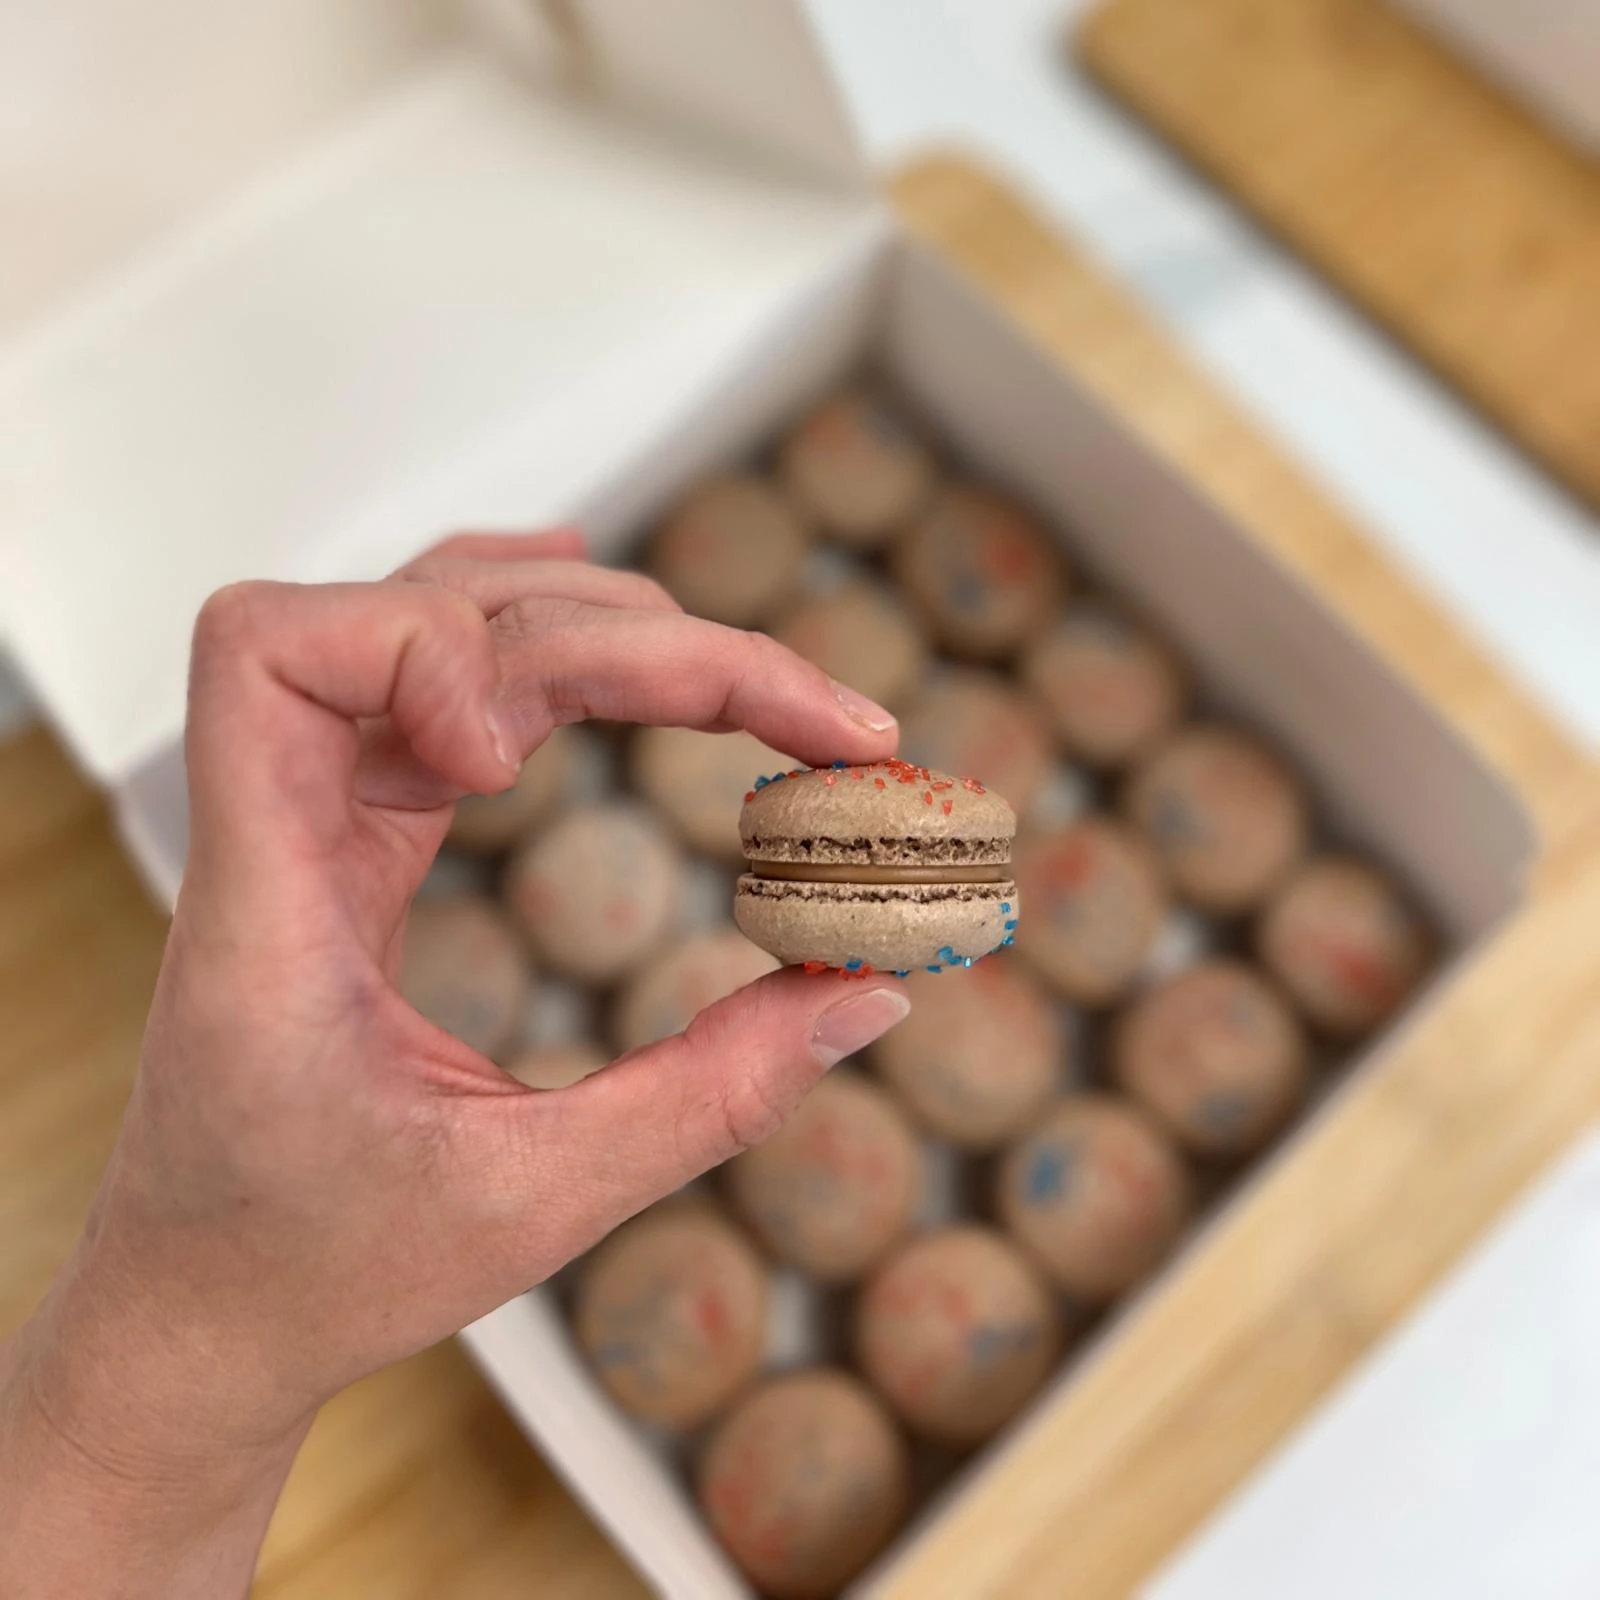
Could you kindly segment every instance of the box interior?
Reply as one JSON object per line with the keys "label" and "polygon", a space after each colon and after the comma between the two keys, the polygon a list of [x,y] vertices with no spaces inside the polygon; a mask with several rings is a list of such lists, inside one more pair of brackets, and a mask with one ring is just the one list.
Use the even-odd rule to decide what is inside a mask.
{"label": "box interior", "polygon": [[[1061,522],[1070,548],[1088,559],[1095,575],[1146,606],[1188,651],[1213,699],[1286,745],[1311,778],[1330,830],[1400,868],[1460,959],[1516,905],[1533,837],[1520,805],[1426,707],[1260,548],[1246,541],[1194,490],[1155,461],[1065,373],[927,247],[901,239],[884,268],[834,292],[858,296],[870,286],[875,313],[859,347],[842,343],[829,352],[836,375],[865,362],[911,399],[975,468],[1016,488]],[[573,1349],[550,1291],[537,1291],[470,1328],[464,1336],[509,1405],[574,1482],[617,1540],[669,1595],[731,1597],[749,1594],[708,1539],[674,1472],[636,1427],[620,1418]],[[736,458],[783,416],[774,407],[754,430],[720,407],[706,409],[679,460],[694,467]],[[613,496],[614,510],[594,521],[603,548],[615,552],[649,509],[642,493]],[[1082,1373],[1084,1357],[1111,1337],[1142,1295],[1123,1303],[1034,1405],[1035,1413]],[[932,1524],[927,1511],[855,1592],[865,1593],[892,1574],[898,1551]],[[1005,1435],[956,1476],[946,1495],[999,1462],[1009,1445]],[[777,345],[806,347],[804,327],[762,352],[781,366]],[[657,507],[687,473],[656,475]],[[648,1482],[636,1500],[621,1490]]]}

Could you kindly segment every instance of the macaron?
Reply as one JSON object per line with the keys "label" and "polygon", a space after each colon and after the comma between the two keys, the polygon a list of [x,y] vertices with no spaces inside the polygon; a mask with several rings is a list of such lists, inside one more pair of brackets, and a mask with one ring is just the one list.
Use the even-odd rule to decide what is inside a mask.
{"label": "macaron", "polygon": [[780,769],[787,759],[745,732],[709,733],[674,727],[643,727],[632,738],[630,763],[633,781],[641,793],[661,808],[691,849],[734,865],[742,859],[739,832],[739,813],[754,774]]}
{"label": "macaron", "polygon": [[505,1066],[505,1071],[526,1087],[545,1090],[569,1087],[606,1066],[609,1059],[598,1046],[588,1042],[569,1042],[533,1046],[515,1055]]}
{"label": "macaron", "polygon": [[796,770],[758,779],[746,800],[739,825],[748,867],[738,881],[734,912],[741,932],[781,961],[863,975],[968,965],[1012,940],[1020,908],[1010,863],[1016,818],[1009,804],[974,778],[954,778],[897,759],[868,765]]}
{"label": "macaron", "polygon": [[612,802],[566,813],[513,857],[504,883],[507,903],[536,952],[555,970],[582,981],[604,982],[616,979],[638,965],[665,940],[679,905],[683,880],[681,860],[672,840],[654,816],[636,803]]}
{"label": "macaron", "polygon": [[500,794],[465,797],[458,801],[446,841],[451,847],[476,854],[495,854],[516,844],[553,812],[569,781],[574,764],[574,732],[569,727],[557,728],[524,762],[515,785]]}
{"label": "macaron", "polygon": [[1070,756],[1095,768],[1118,768],[1145,757],[1171,733],[1184,712],[1188,689],[1185,673],[1175,654],[1155,634],[1106,601],[1092,600],[1072,605],[1050,631],[1031,645],[1021,665],[1022,676],[1044,708]]}
{"label": "macaron", "polygon": [[904,759],[933,769],[975,774],[989,786],[1007,795],[1020,816],[1030,812],[1049,772],[1052,758],[1049,734],[1041,714],[1012,684],[990,671],[951,668],[934,675],[901,718],[900,751]]}
{"label": "macaron", "polygon": [[1281,1127],[1303,1099],[1310,1079],[1307,1045],[1297,1018],[1284,1000],[1258,973],[1236,959],[1208,959],[1142,993],[1116,1023],[1111,1048],[1114,1075],[1122,1088],[1149,1111],[1187,1148],[1207,1156],[1238,1157],[1256,1150]]}
{"label": "macaron", "polygon": [[715,1537],[757,1589],[772,1600],[830,1600],[886,1546],[904,1518],[910,1499],[910,1463],[905,1443],[881,1403],[854,1376],[821,1366],[768,1379],[746,1396],[710,1435],[696,1471],[696,1495]]}
{"label": "macaron", "polygon": [[533,992],[533,974],[522,941],[507,918],[485,896],[466,894],[416,900],[405,928],[399,988],[404,998],[424,1017],[479,1052],[496,1060],[514,1045],[526,1021]]}
{"label": "macaron", "polygon": [[1069,1097],[1005,1155],[999,1175],[998,1212],[1006,1227],[1060,1287],[1087,1302],[1109,1301],[1141,1280],[1169,1253],[1190,1212],[1190,1182],[1174,1147],[1150,1119],[1127,1103],[1105,1094],[1080,1094]]}
{"label": "macaron", "polygon": [[896,412],[878,398],[859,390],[838,395],[817,406],[785,439],[778,454],[782,481],[801,509],[839,542],[855,548],[874,548],[914,515],[933,488],[934,464],[929,450]]}
{"label": "macaron", "polygon": [[618,1046],[624,1053],[683,1031],[701,1011],[776,968],[779,963],[731,927],[690,935],[658,954],[628,980],[617,999],[613,1025]]}
{"label": "macaron", "polygon": [[992,662],[1012,655],[1050,626],[1067,587],[1066,563],[1051,533],[1039,519],[1012,498],[971,482],[944,487],[896,542],[892,563],[898,580],[941,644],[955,655]]}
{"label": "macaron", "polygon": [[751,1243],[710,1205],[695,1201],[668,1201],[623,1224],[581,1261],[574,1301],[574,1332],[602,1384],[621,1409],[641,1420],[680,1430],[695,1427],[720,1410],[753,1378],[765,1353],[768,1275]]}
{"label": "macaron", "polygon": [[1035,1266],[1010,1242],[992,1229],[967,1223],[918,1236],[895,1253],[865,1284],[854,1314],[854,1350],[862,1371],[914,1433],[940,1442],[966,1446],[983,1441],[1015,1415],[1054,1367],[1062,1346],[1061,1325],[1051,1294]]}
{"label": "macaron", "polygon": [[1019,951],[1048,982],[1069,998],[1086,1005],[1108,1005],[1129,990],[1155,945],[1168,906],[1153,852],[1138,833],[1120,822],[1094,814],[1061,829],[1034,836],[1023,844],[1017,858],[1018,882],[1030,907],[1030,921],[1019,937]]}
{"label": "macaron", "polygon": [[1429,965],[1433,945],[1425,926],[1389,879],[1369,865],[1347,857],[1325,856],[1309,860],[1286,881],[1261,916],[1256,943],[1262,959],[1316,1028],[1338,1039],[1356,1039],[1393,1015],[1414,991]]}
{"label": "macaron", "polygon": [[1310,824],[1308,803],[1300,782],[1282,761],[1255,738],[1229,726],[1211,722],[1183,728],[1133,772],[1126,794],[1127,810],[1151,840],[1177,893],[1202,909],[1224,915],[1246,912],[1264,902],[1306,850]]}
{"label": "macaron", "polygon": [[895,593],[874,580],[859,577],[834,590],[806,600],[788,614],[774,630],[775,639],[823,670],[834,680],[857,690],[875,703],[893,710],[904,703],[921,680],[927,657],[927,641],[912,614]]}
{"label": "macaron", "polygon": [[807,523],[774,483],[751,473],[722,474],[698,485],[664,518],[649,546],[646,565],[650,572],[688,612],[734,627],[749,628],[765,623],[793,597],[808,547]]}
{"label": "macaron", "polygon": [[731,1161],[725,1169],[729,1194],[740,1215],[776,1258],[830,1284],[853,1280],[869,1269],[909,1229],[921,1196],[922,1166],[918,1143],[899,1108],[880,1087],[842,1068],[821,1081],[777,1134]]}
{"label": "macaron", "polygon": [[927,1130],[962,1149],[990,1151],[1023,1131],[1037,1118],[1057,1090],[1068,1049],[1056,1005],[1012,955],[1007,954],[959,972],[914,974],[908,981],[911,1014],[873,1047],[872,1059],[877,1070]]}

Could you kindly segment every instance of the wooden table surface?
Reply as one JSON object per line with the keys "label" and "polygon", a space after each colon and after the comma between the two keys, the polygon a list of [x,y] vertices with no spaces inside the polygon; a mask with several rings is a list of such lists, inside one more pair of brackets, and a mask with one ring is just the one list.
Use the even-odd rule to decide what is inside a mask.
{"label": "wooden table surface", "polygon": [[[1397,579],[1334,509],[1191,371],[1133,307],[983,174],[959,161],[931,159],[901,176],[894,195],[908,225],[944,249],[1171,461],[1196,476],[1260,540],[1319,587],[1384,656],[1422,688],[1525,795],[1548,844],[1529,908],[1234,1217],[1185,1263],[1037,1430],[919,1548],[894,1592],[904,1596],[1121,1598],[1261,1457],[1600,1107],[1600,775],[1435,609]],[[117,850],[103,810],[42,730],[0,746],[0,1331],[25,1317],[77,1230],[125,1096],[164,929]],[[447,1345],[359,1385],[325,1410],[295,1471],[263,1554],[257,1593],[272,1600],[489,1600],[517,1596],[601,1600],[645,1592],[512,1426],[458,1348]]]}
{"label": "wooden table surface", "polygon": [[1386,0],[1105,0],[1076,36],[1077,52],[1099,79],[1577,492],[1600,507],[1600,163],[1563,140]]}

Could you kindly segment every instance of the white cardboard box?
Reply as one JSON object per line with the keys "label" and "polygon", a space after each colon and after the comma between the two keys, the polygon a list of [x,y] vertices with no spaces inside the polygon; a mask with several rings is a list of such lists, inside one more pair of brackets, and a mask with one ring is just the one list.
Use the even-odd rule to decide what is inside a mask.
{"label": "white cardboard box", "polygon": [[[332,132],[322,131],[0,347],[0,618],[37,693],[82,764],[110,790],[129,845],[158,894],[172,896],[182,868],[184,818],[180,739],[188,626],[206,592],[240,575],[314,579],[378,575],[448,528],[580,520],[605,552],[703,469],[750,448],[835,378],[865,361],[885,371],[976,465],[1033,499],[1063,524],[1080,559],[1157,615],[1199,665],[1209,695],[1284,741],[1314,782],[1332,829],[1399,865],[1461,953],[1483,940],[1517,903],[1533,837],[1518,802],[1441,721],[1222,513],[1156,461],[1075,381],[929,248],[902,233],[865,173],[797,0],[573,0],[579,47],[518,0],[483,5],[474,42],[422,53]],[[537,1291],[466,1330],[466,1342],[519,1419],[662,1594],[708,1600],[747,1592],[701,1528],[680,1484],[606,1401],[571,1348],[547,1294]],[[73,0],[87,30],[111,0]],[[359,0],[328,6],[359,20]]]}

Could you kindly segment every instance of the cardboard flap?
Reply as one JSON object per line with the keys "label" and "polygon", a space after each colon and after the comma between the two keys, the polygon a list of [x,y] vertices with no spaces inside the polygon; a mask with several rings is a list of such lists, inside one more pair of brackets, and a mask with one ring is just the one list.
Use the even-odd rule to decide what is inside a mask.
{"label": "cardboard flap", "polygon": [[644,138],[627,120],[531,87],[482,51],[447,55],[365,114],[0,352],[0,628],[82,763],[102,781],[123,777],[181,729],[189,623],[209,590],[242,576],[312,579],[376,575],[464,520],[527,526],[567,515],[723,375],[753,337],[886,224],[881,208],[849,189],[775,180],[770,167],[711,159],[691,141]]}
{"label": "cardboard flap", "polygon": [[872,181],[862,150],[803,0],[474,0],[474,10],[493,38],[542,70],[564,68],[569,81],[609,103],[702,133],[748,156],[764,157],[813,178],[863,189]]}

